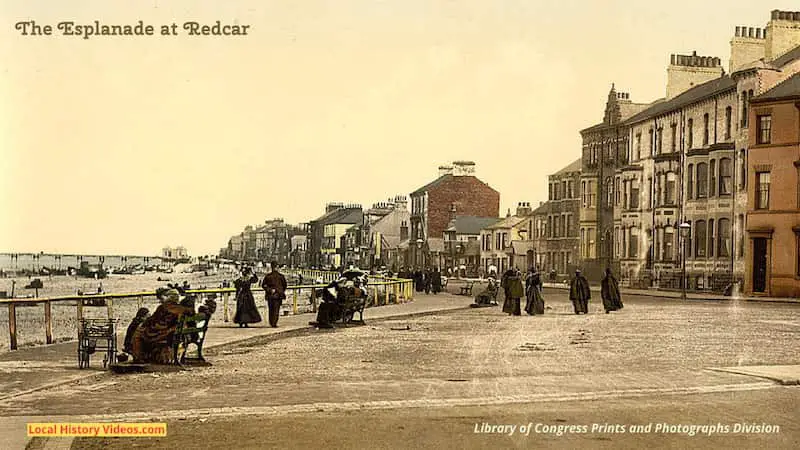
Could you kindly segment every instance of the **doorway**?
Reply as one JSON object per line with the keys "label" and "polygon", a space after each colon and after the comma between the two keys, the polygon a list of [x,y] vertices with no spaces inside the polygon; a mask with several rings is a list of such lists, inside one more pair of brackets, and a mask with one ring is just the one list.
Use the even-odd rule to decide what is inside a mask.
{"label": "doorway", "polygon": [[754,238],[753,241],[753,292],[763,293],[766,291],[767,273],[767,238]]}

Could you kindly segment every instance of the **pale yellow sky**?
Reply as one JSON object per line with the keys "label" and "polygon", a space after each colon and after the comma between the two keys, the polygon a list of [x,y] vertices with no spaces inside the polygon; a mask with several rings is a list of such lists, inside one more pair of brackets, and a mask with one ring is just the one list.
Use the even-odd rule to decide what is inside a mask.
{"label": "pale yellow sky", "polygon": [[[185,245],[193,255],[214,253],[245,226],[278,216],[295,223],[317,218],[328,201],[372,203],[412,191],[436,177],[438,165],[460,158],[477,162],[477,175],[500,192],[502,212],[523,200],[534,204],[547,199],[546,176],[580,156],[580,130],[601,121],[607,92],[613,81],[636,102],[649,102],[664,95],[668,54],[692,52],[729,59],[729,42],[737,25],[765,27],[771,9],[797,9],[797,1],[774,1],[763,7],[752,1],[701,2],[581,1],[467,0],[461,1],[377,0],[81,1],[0,1],[1,114],[0,131],[0,251],[155,254],[165,245]],[[192,21],[251,24],[248,37],[177,36],[119,37],[21,36],[13,25],[22,19],[55,26],[59,21],[164,24]]]}

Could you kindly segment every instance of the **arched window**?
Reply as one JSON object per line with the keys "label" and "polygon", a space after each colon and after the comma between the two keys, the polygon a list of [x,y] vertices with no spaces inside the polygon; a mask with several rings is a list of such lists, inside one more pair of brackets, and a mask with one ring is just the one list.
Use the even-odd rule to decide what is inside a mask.
{"label": "arched window", "polygon": [[730,158],[722,158],[719,162],[719,196],[732,194],[733,187],[732,186],[732,177],[733,173],[732,166],[732,162]]}
{"label": "arched window", "polygon": [[698,163],[696,167],[697,171],[696,181],[697,187],[696,198],[707,198],[708,180],[708,167],[706,163]]}
{"label": "arched window", "polygon": [[694,165],[689,163],[687,173],[687,185],[686,194],[688,199],[694,199]]}
{"label": "arched window", "polygon": [[692,257],[693,253],[693,240],[694,238],[691,226],[692,226],[692,222],[690,221],[685,222],[690,226],[690,232],[689,232],[685,242],[681,242],[682,251],[686,252],[686,257]]}
{"label": "arched window", "polygon": [[706,257],[706,223],[703,219],[695,222],[695,230],[694,234],[695,238],[695,255],[698,257]]}
{"label": "arched window", "polygon": [[726,218],[722,218],[718,220],[718,248],[717,255],[720,257],[731,257],[731,227],[730,220]]}
{"label": "arched window", "polygon": [[614,204],[614,190],[613,181],[611,177],[606,177],[606,205],[608,208],[612,208]]}

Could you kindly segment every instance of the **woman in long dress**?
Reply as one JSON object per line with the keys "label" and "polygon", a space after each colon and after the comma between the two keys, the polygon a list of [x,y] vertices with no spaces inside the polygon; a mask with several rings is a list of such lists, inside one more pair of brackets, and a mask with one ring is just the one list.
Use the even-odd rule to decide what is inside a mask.
{"label": "woman in long dress", "polygon": [[137,327],[133,333],[130,351],[135,363],[142,363],[170,364],[173,355],[171,340],[180,319],[185,315],[189,315],[194,313],[193,309],[179,303],[179,294],[177,290],[169,289],[161,295],[162,302],[153,315],[148,317]]}
{"label": "woman in long dress", "polygon": [[545,305],[544,304],[544,300],[542,294],[542,283],[540,274],[536,270],[535,268],[532,268],[526,280],[526,289],[527,301],[525,310],[529,315],[544,314]]}
{"label": "woman in long dress", "polygon": [[236,312],[233,321],[241,327],[248,327],[248,325],[261,322],[262,320],[251,291],[251,285],[258,281],[258,277],[254,274],[250,268],[245,268],[240,278],[234,281],[234,285],[236,289]]}
{"label": "woman in long dress", "polygon": [[617,281],[613,275],[610,268],[607,268],[603,279],[601,283],[601,295],[605,311],[607,314],[611,311],[616,311],[623,308],[623,306]]}
{"label": "woman in long dress", "polygon": [[521,315],[520,300],[524,295],[524,286],[521,279],[520,273],[515,269],[509,269],[503,276],[501,284],[504,289],[505,298],[503,308],[503,312],[508,314],[517,316]]}

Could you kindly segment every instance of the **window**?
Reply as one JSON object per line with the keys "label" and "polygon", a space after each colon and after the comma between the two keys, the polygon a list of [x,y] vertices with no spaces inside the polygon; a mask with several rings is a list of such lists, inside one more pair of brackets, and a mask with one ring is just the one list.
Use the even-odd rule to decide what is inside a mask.
{"label": "window", "polygon": [[706,221],[700,220],[695,222],[695,230],[694,234],[695,238],[695,255],[698,257],[706,257]]}
{"label": "window", "polygon": [[756,175],[756,190],[755,209],[769,209],[770,178],[770,172],[758,172]]}
{"label": "window", "polygon": [[740,258],[744,256],[744,247],[745,239],[744,241],[745,229],[745,217],[742,213],[738,217],[738,228],[737,226],[738,233],[738,246],[737,253]]}
{"label": "window", "polygon": [[641,151],[641,132],[637,133],[635,138],[636,144],[636,152],[635,159],[638,160],[640,159]]}
{"label": "window", "polygon": [[676,176],[674,172],[669,172],[666,176],[666,182],[665,203],[668,205],[674,205],[676,198],[675,192],[676,188]]}
{"label": "window", "polygon": [[709,257],[714,257],[716,245],[715,231],[716,233],[715,223],[714,219],[709,219],[708,224],[707,233],[709,237],[708,242],[707,252]]}
{"label": "window", "polygon": [[595,237],[594,239],[595,229],[593,228],[588,228],[587,231],[588,246],[587,247],[587,254],[588,258],[595,258]]}
{"label": "window", "polygon": [[739,153],[740,169],[739,189],[743,191],[746,187],[747,173],[747,164],[746,153],[743,148]]}
{"label": "window", "polygon": [[710,171],[709,169],[710,175],[709,196],[713,198],[716,194],[717,171],[716,168],[716,160],[711,160],[710,165]]}
{"label": "window", "polygon": [[686,194],[688,199],[692,199],[694,196],[694,165],[689,163],[687,173],[687,190]]}
{"label": "window", "polygon": [[547,238],[551,238],[552,236],[552,216],[548,216],[547,219],[546,232],[546,236]]}
{"label": "window", "polygon": [[565,237],[567,236],[567,217],[566,215],[562,215],[561,219],[560,236]]}
{"label": "window", "polygon": [[620,243],[621,245],[620,236],[620,231],[619,227],[615,227],[614,230],[614,252],[613,257],[618,259],[620,256]]}
{"label": "window", "polygon": [[719,238],[717,254],[720,257],[731,257],[731,227],[730,220],[726,218],[721,218],[718,222],[718,238]]}
{"label": "window", "polygon": [[725,139],[727,140],[731,138],[732,115],[732,109],[729,105],[725,110]]}
{"label": "window", "polygon": [[664,243],[663,258],[666,261],[670,261],[674,259],[674,228],[669,226],[664,229],[664,233],[663,242]]}
{"label": "window", "polygon": [[588,199],[587,194],[586,185],[586,181],[582,181],[582,205],[585,209],[588,207],[587,200]]}
{"label": "window", "polygon": [[608,208],[612,208],[614,203],[614,188],[612,178],[608,177],[606,180],[606,205]]}
{"label": "window", "polygon": [[671,151],[674,152],[676,151],[677,143],[677,124],[673,123],[670,128],[671,128]]}
{"label": "window", "polygon": [[639,182],[637,178],[631,181],[629,205],[630,209],[634,210],[639,209]]}
{"label": "window", "polygon": [[663,129],[664,128],[660,127],[657,130],[657,140],[656,144],[657,146],[656,150],[658,154],[662,154],[663,144]]}
{"label": "window", "polygon": [[580,237],[581,253],[582,257],[586,258],[586,237],[585,228],[581,228],[580,231]]}
{"label": "window", "polygon": [[596,202],[594,185],[594,181],[590,180],[587,185],[588,189],[588,207],[592,207],[596,206]]}
{"label": "window", "polygon": [[654,134],[654,130],[651,128],[649,131],[649,147],[651,156],[655,154],[655,148],[654,143],[655,145]]}
{"label": "window", "polygon": [[567,181],[563,181],[562,183],[561,192],[561,198],[564,199],[568,198],[568,188],[567,190],[568,185]]}
{"label": "window", "polygon": [[686,136],[687,142],[687,149],[692,149],[693,145],[693,119],[688,119],[687,124]]}
{"label": "window", "polygon": [[[684,242],[681,242],[682,248],[686,253],[686,257],[692,257],[693,251],[693,244],[692,246],[693,238],[693,234],[690,227],[690,232],[686,238]],[[691,221],[686,222],[691,228],[692,224]]]}
{"label": "window", "polygon": [[771,144],[771,115],[759,115],[757,118],[757,144]]}
{"label": "window", "polygon": [[708,180],[708,168],[706,163],[698,163],[696,167],[697,169],[697,174],[696,179],[697,189],[696,198],[707,198]]}
{"label": "window", "polygon": [[656,176],[655,182],[653,182],[652,178],[647,178],[650,180],[651,190],[650,188],[651,195],[650,208],[659,206],[661,199],[661,176],[660,174]]}
{"label": "window", "polygon": [[730,158],[722,158],[719,162],[719,194],[720,196],[732,194],[732,162]]}
{"label": "window", "polygon": [[615,205],[619,206],[620,202],[620,187],[621,181],[619,177],[618,176],[615,180],[615,187],[614,191],[615,195]]}
{"label": "window", "polygon": [[703,146],[707,146],[709,143],[709,115],[707,112],[703,117],[703,124],[704,128],[703,133]]}
{"label": "window", "polygon": [[629,258],[638,258],[639,239],[639,235],[638,228],[634,227],[630,229],[629,254]]}
{"label": "window", "polygon": [[741,95],[742,107],[741,128],[747,128],[748,122],[748,91],[743,91]]}

